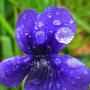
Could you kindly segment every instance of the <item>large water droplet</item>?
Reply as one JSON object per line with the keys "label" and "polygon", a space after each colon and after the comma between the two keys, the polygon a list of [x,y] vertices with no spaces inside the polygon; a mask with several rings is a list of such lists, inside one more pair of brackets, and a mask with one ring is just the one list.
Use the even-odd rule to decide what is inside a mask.
{"label": "large water droplet", "polygon": [[59,20],[54,20],[53,23],[53,25],[61,25],[61,21]]}
{"label": "large water droplet", "polygon": [[56,33],[55,32],[55,37],[58,42],[66,44],[69,44],[74,37],[74,33],[70,28],[66,27],[61,27],[63,28],[58,29]]}
{"label": "large water droplet", "polygon": [[41,44],[44,43],[47,38],[46,34],[44,33],[46,32],[41,31],[37,31],[35,35],[35,40],[37,44]]}
{"label": "large water droplet", "polygon": [[84,64],[80,61],[75,58],[69,58],[66,62],[68,66],[75,68],[78,67],[86,65]]}

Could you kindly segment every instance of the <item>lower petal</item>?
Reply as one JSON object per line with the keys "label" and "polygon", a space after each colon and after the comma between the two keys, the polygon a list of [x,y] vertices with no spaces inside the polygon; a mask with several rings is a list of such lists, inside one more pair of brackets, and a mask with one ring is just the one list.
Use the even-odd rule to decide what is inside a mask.
{"label": "lower petal", "polygon": [[30,69],[31,65],[30,67],[30,64],[33,59],[33,57],[31,56],[15,56],[17,57],[13,57],[6,60],[0,63],[0,84],[6,85],[6,86],[10,87],[14,87],[20,84],[21,82],[25,77],[28,73]]}
{"label": "lower petal", "polygon": [[59,90],[88,90],[89,85],[90,81],[90,70],[84,65],[86,64],[84,64],[80,61],[73,57],[65,55],[50,55],[52,56],[48,56],[50,57],[48,58],[52,65],[52,66],[55,70],[56,71],[57,71],[59,76],[58,80],[62,82],[59,83],[61,84],[61,89]]}
{"label": "lower petal", "polygon": [[31,71],[27,77],[27,78],[25,82],[24,90],[61,90],[60,81],[58,81],[58,76],[56,72],[57,71],[54,71],[50,68],[46,66],[42,67],[44,66],[40,67],[38,70],[36,67],[36,70],[32,72]]}

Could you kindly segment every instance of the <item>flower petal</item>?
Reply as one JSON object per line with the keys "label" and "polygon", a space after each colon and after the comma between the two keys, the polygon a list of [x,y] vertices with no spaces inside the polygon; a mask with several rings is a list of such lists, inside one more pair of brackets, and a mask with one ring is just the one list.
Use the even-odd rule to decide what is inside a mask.
{"label": "flower petal", "polygon": [[30,66],[32,59],[33,61],[33,57],[31,56],[17,56],[15,57],[14,57],[7,59],[4,61],[0,63],[0,84],[6,85],[6,86],[10,87],[14,87],[20,84],[21,82],[29,72],[30,71],[30,67],[32,66]]}
{"label": "flower petal", "polygon": [[57,79],[62,82],[60,82],[61,85],[61,89],[59,90],[88,90],[89,85],[90,81],[90,70],[84,65],[86,64],[84,64],[80,61],[73,57],[64,55],[51,55],[50,57],[49,55],[49,60],[51,63],[53,67],[58,73],[59,76],[61,76]]}
{"label": "flower petal", "polygon": [[[36,26],[37,28],[35,32],[37,33],[42,31],[43,33],[42,35],[38,35],[41,37],[37,37],[37,39],[35,40],[38,45],[41,43],[42,43],[42,45],[46,43],[47,49],[48,47],[50,51],[48,52],[51,53],[57,53],[65,47],[66,47],[67,43],[68,45],[74,37],[74,36],[76,29],[76,25],[74,19],[69,11],[65,8],[61,8],[53,6],[51,6],[49,7],[42,12],[38,17],[36,22]],[[42,37],[42,42],[39,42],[39,39],[40,41]]]}
{"label": "flower petal", "polygon": [[22,13],[20,15],[17,21],[16,26],[16,41],[20,49],[24,52],[28,54],[32,53],[31,52],[30,49],[32,48],[31,45],[32,40],[34,40],[32,38],[33,34],[32,36],[35,22],[36,19],[38,14],[35,10],[29,10],[31,9],[27,10],[26,10]]}

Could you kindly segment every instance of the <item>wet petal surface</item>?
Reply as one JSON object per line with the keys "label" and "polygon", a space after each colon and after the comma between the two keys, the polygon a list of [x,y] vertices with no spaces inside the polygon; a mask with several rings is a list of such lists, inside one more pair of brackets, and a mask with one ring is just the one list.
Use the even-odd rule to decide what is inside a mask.
{"label": "wet petal surface", "polygon": [[33,39],[33,34],[32,36],[33,32],[33,31],[36,19],[38,15],[38,13],[34,10],[29,10],[31,9],[27,10],[26,10],[22,13],[20,15],[17,21],[16,26],[16,41],[20,49],[24,52],[28,54],[32,53],[31,52],[31,50],[32,46],[31,48],[32,44],[31,46]]}
{"label": "wet petal surface", "polygon": [[61,85],[61,89],[59,90],[88,90],[89,85],[90,81],[90,70],[84,65],[86,64],[84,64],[80,61],[73,57],[65,55],[51,55],[49,58],[50,61],[53,67],[53,68],[59,73],[57,74],[61,76],[57,79],[62,82],[60,82]]}
{"label": "wet petal surface", "polygon": [[[37,27],[36,31],[37,33],[39,29],[40,30],[44,32],[45,32],[45,33],[47,37],[46,41],[43,41],[46,42],[47,49],[48,47],[51,49],[47,50],[50,52],[48,53],[57,53],[65,47],[66,47],[66,45],[70,43],[74,37],[74,35],[76,31],[76,25],[73,17],[70,13],[66,8],[61,8],[53,6],[51,6],[49,7],[42,12],[38,17],[36,23],[36,27]],[[42,43],[44,44],[46,43]]]}
{"label": "wet petal surface", "polygon": [[1,84],[5,85],[9,87],[14,87],[20,84],[21,82],[29,72],[31,67],[30,65],[33,59],[33,57],[31,56],[18,56],[14,57],[7,59],[4,61],[0,63],[0,84]]}

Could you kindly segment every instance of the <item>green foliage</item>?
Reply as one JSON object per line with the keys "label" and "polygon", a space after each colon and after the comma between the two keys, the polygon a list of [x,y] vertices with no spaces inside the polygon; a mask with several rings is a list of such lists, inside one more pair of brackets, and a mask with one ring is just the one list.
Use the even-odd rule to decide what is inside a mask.
{"label": "green foliage", "polygon": [[[89,26],[90,22],[90,0],[0,0],[0,60],[2,60],[9,57],[20,54],[22,54],[18,48],[15,42],[14,31],[15,33],[15,24],[19,14],[21,12],[25,9],[28,8],[36,9],[39,13],[40,12],[46,8],[47,7],[51,5],[53,6],[53,5],[57,6],[64,7],[68,8],[71,13],[73,13],[74,16],[77,24],[77,31],[76,36],[74,40],[72,42],[62,53],[65,53],[74,55],[75,50],[79,48],[83,45],[87,45],[85,44],[90,43],[90,24]],[[89,68],[90,66],[90,54],[89,52],[86,56],[84,53],[80,55],[75,55],[79,58],[85,63],[86,63]],[[22,90],[23,85],[17,88],[8,88],[0,85],[0,90]],[[82,32],[86,34],[81,36],[80,36]],[[90,52],[90,47],[89,50]]]}

